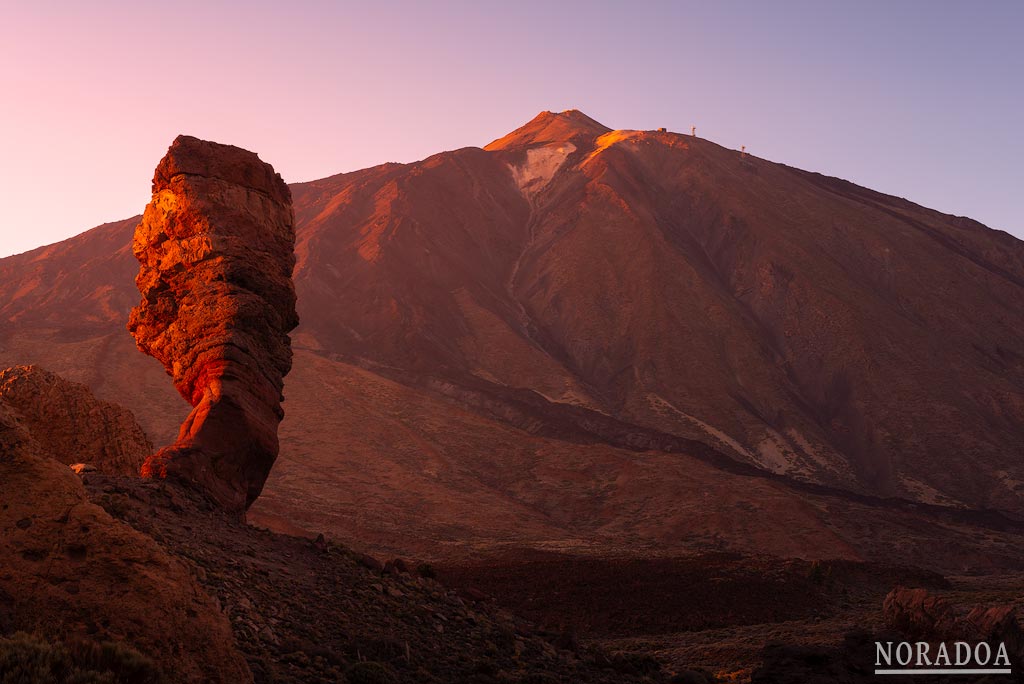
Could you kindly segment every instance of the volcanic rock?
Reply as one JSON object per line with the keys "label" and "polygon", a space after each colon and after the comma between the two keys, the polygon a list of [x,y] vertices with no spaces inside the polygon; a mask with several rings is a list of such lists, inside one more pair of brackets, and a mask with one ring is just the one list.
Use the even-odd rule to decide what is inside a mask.
{"label": "volcanic rock", "polygon": [[[925,589],[897,586],[885,597],[882,616],[887,627],[883,631],[871,632],[860,629],[847,633],[839,644],[771,642],[763,649],[761,665],[752,672],[752,684],[830,684],[834,683],[865,684],[876,681],[877,643],[911,641],[931,644],[933,656],[939,643],[950,645],[959,640],[972,645],[981,641],[988,642],[995,649],[999,643],[1004,645],[1014,668],[1019,668],[1024,654],[1024,634],[1017,620],[1015,607],[1011,605],[981,606],[971,609]],[[914,672],[914,681],[938,684],[951,679],[948,673]],[[970,678],[978,682],[999,681],[1000,676]]]}
{"label": "volcanic rock", "polygon": [[4,632],[27,631],[58,641],[126,641],[152,659],[176,682],[251,682],[249,668],[236,649],[230,626],[213,601],[198,585],[185,561],[168,555],[154,540],[112,517],[103,508],[89,501],[80,478],[66,466],[47,456],[45,447],[31,436],[15,411],[0,399],[0,586],[0,627]]}
{"label": "volcanic rock", "polygon": [[368,554],[359,554],[356,559],[359,564],[369,570],[376,573],[382,573],[385,566],[379,560]]}
{"label": "volcanic rock", "polygon": [[161,361],[181,395],[194,407],[180,429],[177,441],[146,460],[142,475],[161,477],[171,474],[197,483],[226,508],[243,512],[258,496],[279,451],[277,428],[283,416],[283,378],[291,368],[292,357],[288,333],[298,324],[292,280],[295,234],[290,191],[276,172],[250,151],[179,135],[157,167],[153,182],[153,197],[135,231],[133,251],[141,266],[136,283],[144,298],[131,314],[129,328],[140,349]]}
{"label": "volcanic rock", "polygon": [[887,624],[894,629],[915,636],[942,634],[949,634],[957,631],[957,616],[953,606],[948,599],[929,593],[926,589],[916,588],[896,587],[886,596],[883,606],[883,614]]}
{"label": "volcanic rock", "polygon": [[1016,658],[1024,655],[1024,633],[1017,618],[1016,607],[1011,605],[979,606],[969,607],[958,605],[943,597],[937,596],[922,588],[910,588],[899,586],[890,591],[883,604],[883,616],[888,626],[915,638],[930,640],[993,640],[1004,641]]}
{"label": "volcanic rock", "polygon": [[0,396],[47,455],[69,465],[87,463],[93,470],[109,474],[137,475],[144,460],[152,451],[152,445],[130,411],[118,405],[97,399],[85,385],[73,382],[35,366],[18,366],[0,371]]}

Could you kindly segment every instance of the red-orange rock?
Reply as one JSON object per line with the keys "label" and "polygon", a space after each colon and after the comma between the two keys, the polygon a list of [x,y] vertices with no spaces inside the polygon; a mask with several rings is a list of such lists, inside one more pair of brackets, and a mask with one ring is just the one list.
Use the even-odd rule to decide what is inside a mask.
{"label": "red-orange rock", "polygon": [[134,235],[133,252],[141,264],[136,283],[144,298],[132,312],[128,326],[140,349],[161,361],[180,392],[194,407],[181,427],[177,441],[146,460],[142,475],[164,477],[170,474],[197,483],[227,508],[243,510],[257,498],[279,450],[277,430],[283,415],[281,406],[284,375],[290,370],[292,358],[288,334],[298,323],[293,282],[295,232],[290,192],[278,174],[251,151],[179,135],[155,171],[152,199]]}
{"label": "red-orange rock", "polygon": [[956,604],[946,598],[934,594],[925,589],[899,586],[890,591],[883,603],[883,616],[887,625],[915,638],[931,640],[1003,640],[1014,654],[1024,654],[1024,633],[1017,619],[1016,606],[1009,604],[969,607]]}
{"label": "red-orange rock", "polygon": [[70,381],[36,366],[17,366],[0,371],[0,397],[49,456],[69,465],[85,464],[97,471],[109,474],[136,475],[145,458],[152,452],[152,445],[130,411],[121,406],[97,399],[85,385]]}
{"label": "red-orange rock", "polygon": [[240,683],[253,681],[248,666],[237,649],[230,624],[213,598],[203,591],[186,560],[169,555],[154,540],[108,514],[103,508],[89,501],[80,479],[71,469],[51,458],[35,436],[47,437],[45,428],[30,431],[6,402],[0,398],[0,554],[0,630],[36,632],[49,639],[126,642],[149,657],[175,682]]}

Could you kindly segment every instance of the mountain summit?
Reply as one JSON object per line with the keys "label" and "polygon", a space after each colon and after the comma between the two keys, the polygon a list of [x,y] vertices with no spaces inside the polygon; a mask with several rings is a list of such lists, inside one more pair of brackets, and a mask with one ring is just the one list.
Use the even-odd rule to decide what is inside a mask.
{"label": "mountain summit", "polygon": [[520,148],[543,144],[572,142],[583,139],[591,141],[611,130],[578,110],[572,109],[557,113],[546,111],[540,113],[525,125],[485,146],[485,150],[491,151]]}

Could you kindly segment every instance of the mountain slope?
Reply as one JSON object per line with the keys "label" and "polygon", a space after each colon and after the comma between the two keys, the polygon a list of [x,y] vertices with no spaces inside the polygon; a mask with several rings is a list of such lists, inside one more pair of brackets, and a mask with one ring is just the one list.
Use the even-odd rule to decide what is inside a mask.
{"label": "mountain slope", "polygon": [[545,114],[487,148],[447,152],[414,165],[385,167],[296,187],[297,205],[307,206],[300,275],[305,341],[318,350],[464,381],[470,376],[490,382],[499,396],[508,387],[530,389],[556,402],[587,406],[629,423],[708,442],[732,456],[776,472],[874,494],[1021,511],[1017,455],[1023,442],[1024,248],[1010,236],[848,184],[739,154],[700,139],[669,133],[606,130],[579,113]]}
{"label": "mountain slope", "polygon": [[[665,132],[609,130],[580,112],[546,113],[489,146],[445,152],[413,164],[390,164],[292,186],[298,229],[296,283],[301,324],[294,334],[295,368],[287,383],[281,458],[255,511],[291,524],[340,530],[383,549],[437,548],[435,541],[677,549],[711,546],[797,555],[869,556],[910,528],[940,549],[949,522],[889,511],[869,497],[893,497],[934,504],[1024,514],[1024,469],[1017,458],[1024,442],[1024,247],[1009,235],[841,181],[736,153],[702,139]],[[167,443],[185,411],[156,364],[134,351],[123,325],[135,301],[129,221],[103,226],[70,241],[0,261],[0,363],[40,363],[134,409],[155,443]]]}

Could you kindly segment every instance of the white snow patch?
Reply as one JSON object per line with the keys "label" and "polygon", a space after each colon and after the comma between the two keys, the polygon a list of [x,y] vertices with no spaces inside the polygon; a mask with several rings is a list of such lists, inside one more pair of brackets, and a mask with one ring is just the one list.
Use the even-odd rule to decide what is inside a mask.
{"label": "white snow patch", "polygon": [[566,160],[576,149],[575,145],[567,143],[555,143],[527,150],[525,162],[518,166],[510,165],[514,180],[527,198],[531,199],[547,185]]}

